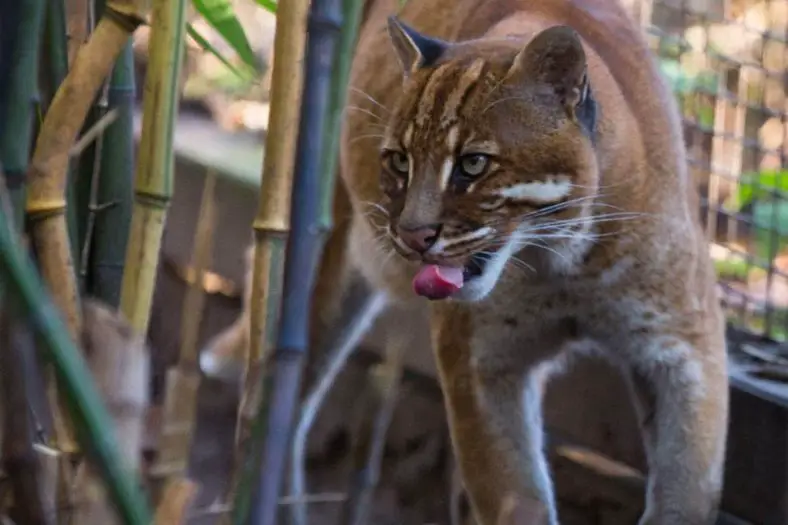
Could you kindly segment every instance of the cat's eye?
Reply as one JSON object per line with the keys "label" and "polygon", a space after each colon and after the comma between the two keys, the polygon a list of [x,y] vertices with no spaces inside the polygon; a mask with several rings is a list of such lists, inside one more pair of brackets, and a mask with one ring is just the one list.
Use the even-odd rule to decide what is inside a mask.
{"label": "cat's eye", "polygon": [[483,174],[486,170],[489,164],[489,156],[482,154],[472,154],[464,156],[459,159],[459,167],[463,175],[474,178]]}
{"label": "cat's eye", "polygon": [[400,152],[392,152],[389,158],[389,164],[392,170],[399,174],[403,175],[407,175],[409,172],[409,160],[408,156],[404,153]]}

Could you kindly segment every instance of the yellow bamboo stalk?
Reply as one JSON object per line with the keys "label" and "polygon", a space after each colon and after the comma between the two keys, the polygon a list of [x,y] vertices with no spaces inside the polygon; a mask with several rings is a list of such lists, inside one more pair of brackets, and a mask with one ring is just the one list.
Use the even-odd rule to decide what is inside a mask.
{"label": "yellow bamboo stalk", "polygon": [[177,111],[178,79],[182,64],[186,0],[153,0],[152,5],[150,40],[150,58],[144,89],[142,130],[139,147],[139,155],[135,177],[135,197],[120,300],[120,309],[136,331],[141,334],[147,333],[162,235],[172,191],[173,158],[172,153],[173,130]]}
{"label": "yellow bamboo stalk", "polygon": [[278,4],[274,48],[274,61],[271,80],[271,108],[266,139],[258,211],[253,224],[255,246],[250,307],[249,346],[246,350],[247,359],[244,374],[244,388],[241,402],[236,438],[238,444],[245,442],[260,399],[260,387],[265,350],[273,343],[278,322],[287,235],[290,229],[290,202],[300,114],[307,15],[309,6],[309,0],[292,0]]}
{"label": "yellow bamboo stalk", "polygon": [[254,238],[254,253],[249,311],[249,337],[242,383],[243,390],[238,413],[235,458],[231,490],[236,490],[251,432],[251,425],[261,401],[261,381],[265,351],[275,340],[275,332],[278,322],[287,235],[290,229],[290,204],[300,113],[309,0],[291,0],[278,3],[274,47],[274,58],[271,79],[271,109],[265,143],[265,150],[258,210],[253,224]]}
{"label": "yellow bamboo stalk", "polygon": [[69,153],[97,92],[110,71],[118,55],[130,36],[143,19],[134,2],[117,0],[107,2],[107,11],[121,16],[104,16],[87,42],[78,52],[71,69],[55,95],[41,127],[28,175],[28,188],[26,210],[32,224],[32,235],[39,258],[42,275],[53,296],[53,300],[63,314],[73,339],[77,342],[81,324],[77,290],[64,213],[66,208],[65,194]]}
{"label": "yellow bamboo stalk", "polygon": [[181,328],[181,345],[178,365],[170,369],[167,375],[163,419],[160,442],[156,462],[149,472],[156,485],[168,478],[175,480],[186,474],[196,421],[197,396],[200,383],[200,374],[198,364],[198,338],[205,298],[205,292],[202,286],[202,276],[210,263],[213,244],[213,231],[216,215],[214,192],[216,181],[216,173],[209,169],[205,179],[199,216],[194,239],[192,262],[197,277],[187,290],[182,311]]}
{"label": "yellow bamboo stalk", "polygon": [[[134,0],[117,0],[107,2],[105,13],[85,45],[77,51],[70,70],[55,95],[41,126],[28,174],[28,185],[26,211],[31,223],[31,236],[38,255],[41,274],[51,293],[55,304],[62,314],[73,341],[78,342],[81,329],[81,320],[78,294],[65,217],[66,205],[65,195],[70,147],[74,142],[97,92],[110,71],[118,55],[132,33],[143,21],[142,3]],[[61,506],[71,506],[73,473],[70,463],[78,451],[74,437],[66,418],[66,412],[54,387],[54,381],[49,381],[48,395],[55,425],[55,445],[63,454],[60,462],[58,491]]]}

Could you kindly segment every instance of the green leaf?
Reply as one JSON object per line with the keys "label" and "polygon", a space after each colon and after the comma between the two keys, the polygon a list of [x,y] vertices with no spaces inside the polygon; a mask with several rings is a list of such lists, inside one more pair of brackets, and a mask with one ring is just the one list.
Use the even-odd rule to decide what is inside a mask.
{"label": "green leaf", "polygon": [[751,173],[747,173],[742,176],[739,183],[739,189],[737,193],[737,202],[733,203],[734,209],[739,209],[754,200],[768,198],[776,192],[781,193],[785,193],[785,197],[788,198],[788,170],[766,170],[761,172]]}
{"label": "green leaf", "polygon": [[211,53],[231,71],[236,75],[243,80],[249,80],[250,75],[242,72],[237,68],[217,49],[189,23],[187,23],[187,33],[203,50]]}
{"label": "green leaf", "polygon": [[227,42],[247,65],[256,71],[260,71],[260,64],[250,45],[243,28],[238,19],[229,0],[192,0],[194,7],[205,19]]}
{"label": "green leaf", "polygon": [[256,0],[256,3],[268,11],[275,14],[277,7],[277,2],[274,0]]}
{"label": "green leaf", "polygon": [[776,256],[788,242],[788,202],[774,201],[768,202],[756,201],[753,208],[753,220],[755,232],[756,248],[756,254],[768,261]]}

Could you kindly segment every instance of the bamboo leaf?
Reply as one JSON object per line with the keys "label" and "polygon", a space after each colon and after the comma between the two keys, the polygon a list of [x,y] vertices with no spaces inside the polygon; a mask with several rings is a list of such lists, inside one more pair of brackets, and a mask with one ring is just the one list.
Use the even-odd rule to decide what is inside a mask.
{"label": "bamboo leaf", "polygon": [[277,2],[274,0],[255,0],[257,4],[265,9],[271,13],[276,14],[277,6]]}
{"label": "bamboo leaf", "polygon": [[244,30],[237,17],[229,0],[192,0],[194,7],[232,47],[241,59],[250,67],[256,71],[260,70],[260,64],[247,38]]}
{"label": "bamboo leaf", "polygon": [[237,68],[214,46],[200,33],[194,28],[192,24],[188,23],[186,27],[188,35],[193,39],[196,44],[200,46],[203,50],[212,54],[232,72],[237,76],[243,80],[247,80],[251,76],[243,72],[242,72]]}

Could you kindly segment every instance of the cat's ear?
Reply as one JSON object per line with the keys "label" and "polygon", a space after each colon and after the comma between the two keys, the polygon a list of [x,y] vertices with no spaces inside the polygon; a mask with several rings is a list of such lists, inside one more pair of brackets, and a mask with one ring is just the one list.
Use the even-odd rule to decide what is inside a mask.
{"label": "cat's ear", "polygon": [[395,16],[389,16],[388,21],[388,31],[393,44],[405,74],[407,76],[419,68],[431,65],[441,56],[448,46],[446,42],[423,35],[401,21]]}
{"label": "cat's ear", "polygon": [[555,26],[544,30],[534,37],[517,55],[507,75],[510,79],[539,83],[548,86],[558,95],[565,106],[572,108],[583,102],[588,93],[588,85],[586,56],[579,36],[575,30],[567,26]]}

